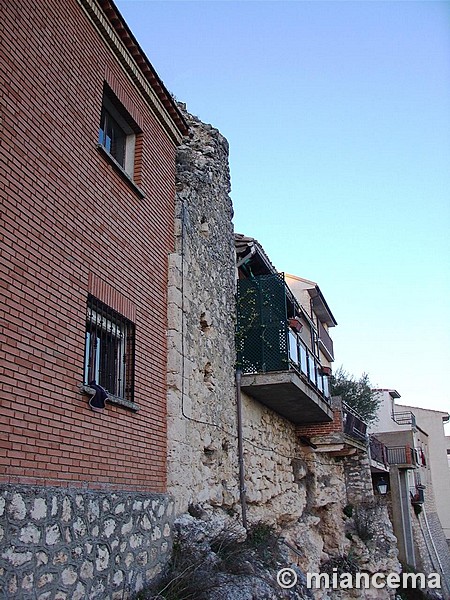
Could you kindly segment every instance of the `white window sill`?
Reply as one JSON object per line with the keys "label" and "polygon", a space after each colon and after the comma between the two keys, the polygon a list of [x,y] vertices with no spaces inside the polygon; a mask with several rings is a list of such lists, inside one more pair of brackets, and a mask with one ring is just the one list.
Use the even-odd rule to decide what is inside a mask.
{"label": "white window sill", "polygon": [[[119,405],[129,409],[135,412],[139,411],[139,406],[133,402],[117,396],[108,393],[108,397],[105,401],[114,404]],[[84,384],[79,385],[80,393],[85,394],[91,396],[97,392],[92,388]]]}
{"label": "white window sill", "polygon": [[97,144],[97,148],[100,152],[108,161],[115,169],[119,174],[132,188],[136,192],[140,198],[145,198],[145,193],[140,187],[136,185],[131,177],[120,164],[106,149],[102,144]]}

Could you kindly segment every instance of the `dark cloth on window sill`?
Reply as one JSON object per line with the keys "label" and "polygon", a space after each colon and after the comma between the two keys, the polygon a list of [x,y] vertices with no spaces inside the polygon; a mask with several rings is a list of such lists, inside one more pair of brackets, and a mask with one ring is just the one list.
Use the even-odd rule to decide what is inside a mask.
{"label": "dark cloth on window sill", "polygon": [[90,407],[95,411],[102,411],[105,407],[105,403],[108,398],[108,394],[104,388],[97,384],[95,380],[89,382],[88,386],[95,390],[95,394],[92,395],[89,401]]}

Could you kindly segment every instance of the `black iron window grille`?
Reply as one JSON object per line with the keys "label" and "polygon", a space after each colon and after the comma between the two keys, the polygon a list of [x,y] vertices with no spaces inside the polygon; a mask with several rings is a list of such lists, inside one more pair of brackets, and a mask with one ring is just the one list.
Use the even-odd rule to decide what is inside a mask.
{"label": "black iron window grille", "polygon": [[85,385],[94,382],[101,386],[111,395],[133,402],[134,394],[134,362],[135,340],[135,327],[133,323],[89,294],[87,305],[84,378]]}

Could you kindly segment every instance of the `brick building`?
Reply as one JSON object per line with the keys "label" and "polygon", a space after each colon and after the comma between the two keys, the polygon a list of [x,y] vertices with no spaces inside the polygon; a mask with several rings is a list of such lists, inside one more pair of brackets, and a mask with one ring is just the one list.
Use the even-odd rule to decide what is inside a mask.
{"label": "brick building", "polygon": [[[1,518],[5,520],[6,535],[0,543],[7,597],[30,597],[30,589],[63,593],[72,598],[83,598],[97,585],[102,599],[108,586],[119,594],[139,588],[140,582],[157,571],[164,529],[170,508],[166,492],[166,385],[167,263],[173,244],[176,147],[188,129],[180,112],[112,2],[105,0],[68,0],[61,9],[55,2],[20,0],[1,4],[2,44],[0,83],[2,110],[0,152],[0,194],[2,205],[1,319],[3,324],[0,378],[2,408],[0,461],[2,489]],[[160,527],[158,548],[134,547],[126,567],[114,553],[122,542],[119,532],[132,534],[137,521],[132,509],[154,511],[145,517]],[[60,552],[65,555],[49,575],[45,569]],[[76,555],[73,545],[86,543],[92,552]],[[100,390],[91,385],[104,387],[109,395],[104,408]],[[45,537],[47,559],[37,557]],[[87,559],[87,575],[83,578],[79,570]],[[135,564],[131,580],[126,575],[131,561]],[[83,521],[75,531],[74,517]],[[142,553],[139,566],[134,551]]]}

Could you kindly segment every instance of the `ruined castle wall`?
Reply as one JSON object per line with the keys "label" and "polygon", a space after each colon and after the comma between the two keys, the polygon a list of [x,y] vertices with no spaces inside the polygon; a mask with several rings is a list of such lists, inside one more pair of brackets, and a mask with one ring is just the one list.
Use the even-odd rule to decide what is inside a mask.
{"label": "ruined castle wall", "polygon": [[[216,511],[240,521],[235,374],[235,283],[236,277],[227,142],[217,130],[186,114],[192,133],[178,151],[176,250],[170,257],[169,283],[168,382],[168,491],[175,497],[176,515],[200,505],[210,513]],[[243,393],[242,400],[246,503],[250,523],[264,522],[273,524],[295,550],[291,558],[304,570],[318,571],[323,562],[354,550],[368,568],[397,570],[395,542],[387,513],[370,507],[372,547],[359,539],[353,518],[345,516],[343,509],[348,503],[348,486],[355,482],[352,501],[356,505],[367,502],[370,484],[370,470],[364,451],[347,463],[344,459],[300,445],[297,431],[293,424]],[[393,549],[383,555],[375,553],[381,539]],[[346,484],[346,468],[350,474]]]}
{"label": "ruined castle wall", "polygon": [[228,162],[228,143],[217,130],[186,114],[189,121],[191,136],[179,149],[177,159],[176,250],[169,258],[168,389],[168,489],[175,496],[177,513],[186,511],[190,503],[204,502],[214,506],[232,506],[238,497],[236,423],[234,407],[234,364],[235,274],[234,245]]}
{"label": "ruined castle wall", "polygon": [[[175,498],[177,514],[186,511],[190,504],[201,503],[239,513],[239,482],[235,377],[235,286],[236,276],[228,159],[228,144],[217,130],[187,114],[192,136],[178,149],[176,251],[170,258],[169,284],[168,445],[168,488]],[[306,504],[306,492],[296,483],[292,461],[297,455],[297,438],[294,425],[242,393],[242,400],[246,494],[250,521],[265,520],[274,523],[297,519]]]}

